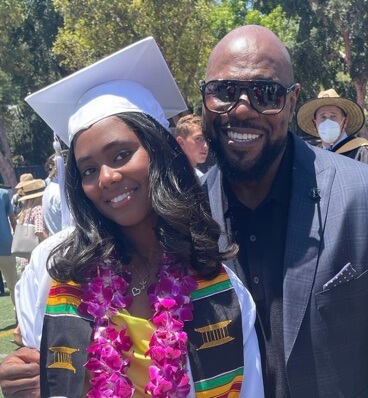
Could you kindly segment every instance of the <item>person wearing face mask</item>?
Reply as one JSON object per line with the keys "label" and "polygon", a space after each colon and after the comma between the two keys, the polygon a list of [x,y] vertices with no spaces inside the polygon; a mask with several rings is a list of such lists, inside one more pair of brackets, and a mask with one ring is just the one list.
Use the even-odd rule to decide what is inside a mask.
{"label": "person wearing face mask", "polygon": [[363,111],[359,105],[353,101],[339,96],[333,88],[325,91],[320,92],[317,99],[312,99],[301,106],[297,114],[297,122],[301,130],[312,136],[319,137],[322,143],[322,148],[334,152],[339,153],[356,160],[368,163],[368,141],[361,137],[357,137],[356,135],[365,123],[365,117]]}

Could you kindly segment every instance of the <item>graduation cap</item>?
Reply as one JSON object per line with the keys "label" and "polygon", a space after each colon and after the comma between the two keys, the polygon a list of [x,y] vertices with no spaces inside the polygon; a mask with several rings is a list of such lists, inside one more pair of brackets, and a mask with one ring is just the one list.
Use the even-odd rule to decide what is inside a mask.
{"label": "graduation cap", "polygon": [[29,104],[64,142],[69,146],[75,134],[79,131],[108,116],[122,112],[139,112],[149,115],[167,129],[169,125],[168,119],[187,109],[185,102],[167,65],[153,37],[147,37],[61,80],[24,98]]}

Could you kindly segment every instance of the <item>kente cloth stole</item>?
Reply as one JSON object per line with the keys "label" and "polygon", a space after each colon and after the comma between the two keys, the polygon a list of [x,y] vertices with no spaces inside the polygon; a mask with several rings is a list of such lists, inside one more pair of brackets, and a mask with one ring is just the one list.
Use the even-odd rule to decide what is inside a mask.
{"label": "kente cloth stole", "polygon": [[221,272],[214,280],[205,280],[198,274],[193,275],[198,284],[198,289],[191,294],[194,307],[193,321],[185,323],[184,329],[188,335],[189,344],[188,349],[189,359],[197,397],[202,398],[239,397],[243,378],[244,364],[242,322],[241,310],[238,298],[226,271],[223,267]]}
{"label": "kente cloth stole", "polygon": [[80,398],[84,396],[83,392],[85,372],[84,365],[88,359],[86,349],[90,345],[93,325],[93,318],[88,318],[84,317],[78,312],[77,308],[80,303],[80,298],[83,292],[79,285],[72,282],[64,283],[60,283],[54,282],[50,290],[46,307],[43,330],[41,341],[40,376],[41,394],[41,398],[47,398],[51,396],[65,396],[69,398]]}
{"label": "kente cloth stole", "polygon": [[[190,322],[185,322],[185,330],[189,338],[188,354],[197,397],[202,398],[239,397],[243,375],[243,346],[242,323],[239,301],[226,271],[223,268],[221,273],[214,279],[209,281],[202,279],[198,274],[194,276],[199,286],[198,290],[192,293],[194,309],[194,320]],[[73,282],[65,283],[54,282],[50,290],[46,308],[41,345],[41,398],[47,398],[51,396],[66,396],[70,398],[81,398],[83,394],[83,381],[85,373],[84,363],[88,360],[86,349],[90,343],[93,326],[93,317],[89,318],[80,314],[77,309],[82,293],[81,287]]]}

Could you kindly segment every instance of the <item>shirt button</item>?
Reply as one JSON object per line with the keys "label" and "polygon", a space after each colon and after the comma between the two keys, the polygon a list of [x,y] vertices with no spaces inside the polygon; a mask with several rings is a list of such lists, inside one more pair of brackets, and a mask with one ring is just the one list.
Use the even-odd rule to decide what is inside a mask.
{"label": "shirt button", "polygon": [[250,240],[251,242],[255,242],[257,238],[256,239],[256,235],[250,235]]}
{"label": "shirt button", "polygon": [[255,284],[259,284],[260,281],[258,277],[254,277],[254,279],[253,279]]}

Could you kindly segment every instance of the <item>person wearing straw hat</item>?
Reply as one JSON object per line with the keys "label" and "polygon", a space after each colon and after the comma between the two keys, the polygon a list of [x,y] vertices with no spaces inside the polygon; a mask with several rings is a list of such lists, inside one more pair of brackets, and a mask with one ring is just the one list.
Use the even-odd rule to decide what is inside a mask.
{"label": "person wearing straw hat", "polygon": [[[34,225],[34,231],[38,238],[39,242],[41,242],[47,238],[48,234],[45,227],[42,204],[42,197],[46,186],[44,180],[40,179],[34,179],[29,181],[23,182],[21,188],[22,194],[19,199],[19,201],[22,205],[22,209],[17,218],[18,223],[22,224],[26,223]],[[23,270],[28,264],[28,259],[22,258],[21,261],[21,269]]]}
{"label": "person wearing straw hat", "polygon": [[364,125],[365,119],[364,113],[360,106],[352,100],[340,97],[334,89],[328,89],[319,93],[317,98],[309,101],[300,107],[297,114],[297,121],[299,128],[308,134],[321,139],[322,148],[333,152],[342,154],[350,158],[367,163],[368,163],[368,140],[355,136]]}
{"label": "person wearing straw hat", "polygon": [[[35,288],[28,296],[29,303],[19,303],[21,328],[26,343],[41,335],[41,397],[65,396],[75,398],[86,396],[137,397],[150,396],[154,397],[239,396],[245,398],[264,397],[258,346],[254,328],[255,308],[249,294],[238,278],[221,262],[236,255],[237,246],[230,244],[220,252],[217,243],[221,230],[211,217],[206,197],[187,157],[169,131],[168,118],[184,110],[186,106],[173,78],[153,38],[146,38],[30,96],[26,100],[70,148],[66,171],[67,196],[76,228],[52,236],[34,250],[30,265],[34,271],[47,268],[50,275],[34,296]],[[23,287],[33,285],[20,283],[20,297]]]}
{"label": "person wearing straw hat", "polygon": [[32,199],[37,198],[42,196],[46,185],[44,180],[40,179],[33,179],[22,183],[21,188],[22,192],[21,196],[19,200],[22,202]]}
{"label": "person wearing straw hat", "polygon": [[11,200],[12,205],[14,209],[15,215],[19,214],[21,210],[21,202],[19,202],[19,198],[24,194],[22,188],[24,184],[34,179],[33,175],[30,173],[25,173],[20,176],[20,178],[19,183],[14,188],[18,190],[16,192],[13,196]]}
{"label": "person wearing straw hat", "polygon": [[[30,173],[25,173],[20,176],[20,178],[19,183],[14,187],[18,190],[19,190],[28,182],[34,180],[34,178],[32,174]],[[20,192],[20,196],[21,195],[24,193]]]}

